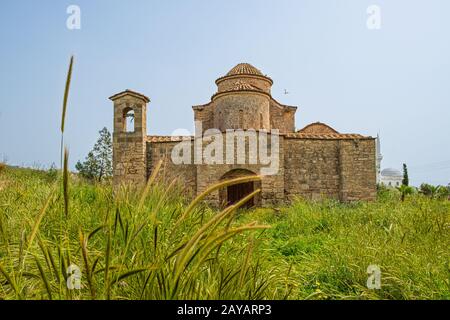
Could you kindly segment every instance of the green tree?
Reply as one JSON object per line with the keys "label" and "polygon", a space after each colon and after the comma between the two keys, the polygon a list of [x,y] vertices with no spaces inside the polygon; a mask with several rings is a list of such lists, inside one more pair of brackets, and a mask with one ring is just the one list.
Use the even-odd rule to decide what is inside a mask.
{"label": "green tree", "polygon": [[401,201],[404,202],[406,195],[410,195],[414,193],[414,189],[411,187],[404,184],[397,188],[400,191],[401,195]]}
{"label": "green tree", "polygon": [[424,194],[425,196],[432,197],[436,194],[437,188],[434,186],[426,183],[422,183],[420,186],[420,193]]}
{"label": "green tree", "polygon": [[88,154],[84,162],[78,161],[75,167],[79,171],[80,175],[87,179],[100,181],[108,177],[112,177],[112,146],[111,135],[106,127],[99,131],[100,136],[93,148]]}
{"label": "green tree", "polygon": [[420,192],[425,195],[431,198],[444,199],[448,199],[450,195],[450,190],[446,187],[438,185],[439,186],[434,186],[429,184],[423,183],[420,187]]}
{"label": "green tree", "polygon": [[403,176],[402,185],[407,186],[409,186],[409,181],[407,165],[404,162],[403,167]]}

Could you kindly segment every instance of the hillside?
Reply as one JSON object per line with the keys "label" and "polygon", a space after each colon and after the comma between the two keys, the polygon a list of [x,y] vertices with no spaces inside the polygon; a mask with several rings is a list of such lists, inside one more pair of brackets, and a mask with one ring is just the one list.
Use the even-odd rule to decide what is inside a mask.
{"label": "hillside", "polygon": [[[384,192],[376,202],[343,204],[332,201],[310,202],[299,199],[291,205],[281,208],[216,212],[200,203],[188,208],[189,203],[181,196],[180,186],[175,183],[165,183],[162,178],[155,178],[146,194],[125,190],[113,198],[110,185],[93,185],[70,176],[67,198],[65,202],[61,182],[55,173],[6,167],[0,174],[0,299],[291,299],[450,299],[450,250],[450,201],[431,199],[415,194],[401,202],[395,192]],[[66,270],[73,263],[81,272],[81,289],[68,290]],[[381,270],[381,289],[367,289],[368,265],[378,265]]]}

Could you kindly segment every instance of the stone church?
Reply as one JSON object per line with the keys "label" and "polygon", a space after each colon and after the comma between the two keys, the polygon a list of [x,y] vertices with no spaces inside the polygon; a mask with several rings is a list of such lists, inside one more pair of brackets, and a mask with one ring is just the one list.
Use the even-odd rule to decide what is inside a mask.
{"label": "stone church", "polygon": [[[226,188],[211,194],[207,200],[212,205],[220,207],[235,202],[255,189],[261,189],[261,193],[251,201],[248,205],[269,206],[288,202],[297,197],[315,200],[323,198],[333,198],[341,201],[372,200],[376,198],[376,147],[375,138],[358,134],[349,134],[339,133],[328,125],[318,122],[310,124],[300,130],[295,130],[295,114],[298,107],[282,104],[271,96],[272,79],[250,64],[243,63],[237,65],[226,74],[216,80],[217,90],[208,103],[192,106],[196,125],[196,135],[191,137],[157,136],[147,134],[146,110],[150,99],[142,94],[127,90],[110,97],[114,105],[113,154],[113,182],[116,187],[123,183],[137,185],[145,183],[155,166],[162,160],[161,172],[170,180],[176,179],[184,186],[187,193],[194,196],[217,182],[241,176],[260,175],[263,164],[250,161],[250,155],[244,154],[246,162],[213,164],[195,161],[195,142],[197,133],[204,134],[214,129],[224,135],[232,129],[242,132],[276,132],[276,139],[278,147],[277,171],[273,174],[263,175],[260,182],[251,182]],[[178,163],[172,157],[174,150],[181,143],[188,143],[190,161]],[[133,128],[127,128],[127,117],[133,117]],[[200,142],[200,148],[205,148],[205,142]],[[271,145],[273,133],[267,145]],[[244,153],[249,153],[246,147]]]}

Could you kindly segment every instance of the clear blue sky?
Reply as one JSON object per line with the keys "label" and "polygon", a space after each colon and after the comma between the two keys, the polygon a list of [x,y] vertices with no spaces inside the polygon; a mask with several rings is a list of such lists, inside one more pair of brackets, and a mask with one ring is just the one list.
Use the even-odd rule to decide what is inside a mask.
{"label": "clear blue sky", "polygon": [[[46,166],[59,161],[59,125],[65,77],[69,56],[74,53],[76,59],[67,117],[66,142],[70,149],[71,167],[90,150],[103,126],[112,127],[112,105],[107,97],[127,88],[142,92],[151,98],[148,115],[148,134],[170,134],[177,128],[191,129],[193,125],[192,105],[205,103],[216,90],[214,80],[240,62],[250,62],[274,79],[273,96],[281,102],[299,106],[296,118],[298,129],[313,121],[325,122],[339,131],[375,135],[379,132],[382,139],[383,167],[401,168],[403,161],[410,166],[410,178],[415,185],[425,181],[435,184],[450,183],[450,0],[371,0],[215,1],[193,1],[29,0],[3,0],[0,13],[0,157],[7,156],[10,164],[29,165],[36,163]],[[67,30],[66,25],[66,9],[71,3],[81,7],[81,30]],[[382,30],[369,30],[366,25],[368,5],[380,5]],[[291,94],[283,95],[286,88]]]}

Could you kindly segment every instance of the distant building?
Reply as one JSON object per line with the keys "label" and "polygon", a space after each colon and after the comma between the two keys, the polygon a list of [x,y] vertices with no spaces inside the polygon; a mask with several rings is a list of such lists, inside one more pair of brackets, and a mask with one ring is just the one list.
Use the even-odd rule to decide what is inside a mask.
{"label": "distant building", "polygon": [[391,168],[388,168],[381,171],[380,183],[386,186],[391,187],[398,187],[402,185],[402,181],[403,177],[402,173],[399,170]]}
{"label": "distant building", "polygon": [[388,187],[397,187],[402,185],[403,175],[399,170],[392,168],[388,168],[381,170],[381,163],[383,156],[381,153],[381,147],[380,138],[377,133],[376,142],[376,169],[377,173],[376,176],[378,185],[379,183]]}

